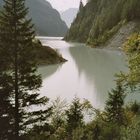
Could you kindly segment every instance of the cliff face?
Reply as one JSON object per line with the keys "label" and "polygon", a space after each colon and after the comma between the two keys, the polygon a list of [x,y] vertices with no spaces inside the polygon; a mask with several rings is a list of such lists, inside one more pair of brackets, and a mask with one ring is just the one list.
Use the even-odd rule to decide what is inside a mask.
{"label": "cliff face", "polygon": [[[64,36],[66,33],[68,29],[68,28],[65,22],[62,20],[58,11],[52,8],[51,4],[45,0],[26,0],[26,5],[29,9],[29,12],[28,17],[32,18],[32,23],[36,24],[35,25],[36,32],[38,35],[51,36]],[[0,4],[2,8],[3,2],[3,0],[0,0]]]}
{"label": "cliff face", "polygon": [[[137,23],[140,19],[140,0],[89,0],[85,7],[81,8],[78,13],[76,18],[72,24],[70,29],[65,37],[65,40],[70,41],[86,42],[93,46],[97,46],[102,45],[106,43],[118,32],[125,26],[127,27],[127,24],[129,24],[129,22],[133,22]],[[136,30],[137,28],[137,24],[134,25],[136,25],[130,33]],[[122,31],[127,32],[127,29]],[[133,25],[134,24],[130,24],[130,26]]]}

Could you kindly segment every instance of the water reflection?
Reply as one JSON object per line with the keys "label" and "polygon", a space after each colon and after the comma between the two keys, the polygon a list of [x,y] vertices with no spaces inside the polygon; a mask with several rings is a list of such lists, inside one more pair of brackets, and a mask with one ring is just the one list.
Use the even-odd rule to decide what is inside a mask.
{"label": "water reflection", "polygon": [[[69,48],[71,55],[75,61],[79,74],[80,75],[84,75],[84,81],[86,81],[86,84],[87,86],[84,91],[87,95],[87,96],[91,96],[90,94],[94,95],[93,96],[92,98],[94,106],[101,108],[104,106],[104,103],[108,95],[108,91],[115,85],[114,78],[114,74],[120,71],[121,70],[126,71],[125,62],[125,58],[123,54],[121,52],[117,51],[104,50],[87,48],[85,47],[81,47],[79,53],[79,45],[78,47],[70,48]],[[86,91],[87,87],[89,89]],[[90,88],[90,92],[89,90]]]}
{"label": "water reflection", "polygon": [[64,41],[58,40],[53,40],[51,37],[51,40],[43,38],[43,41],[44,45],[48,45],[58,50],[63,56],[65,58],[69,61],[61,65],[56,65],[44,67],[39,68],[39,72],[42,74],[43,80],[43,84],[41,89],[40,90],[41,94],[47,96],[52,99],[54,99],[59,96],[62,98],[66,98],[69,102],[73,99],[75,95],[82,99],[84,98],[90,100],[94,107],[102,109],[107,98],[107,94],[110,89],[115,85],[114,78],[114,74],[120,71],[125,71],[127,70],[126,66],[125,57],[121,52],[117,51],[106,50],[100,49],[92,49],[88,47],[87,48],[84,44],[74,43],[68,43]]}
{"label": "water reflection", "polygon": [[60,65],[56,64],[58,65],[51,65],[47,66],[43,65],[45,66],[40,66],[38,69],[38,73],[40,73],[43,80],[49,77],[53,74],[58,70],[61,68],[61,63]]}

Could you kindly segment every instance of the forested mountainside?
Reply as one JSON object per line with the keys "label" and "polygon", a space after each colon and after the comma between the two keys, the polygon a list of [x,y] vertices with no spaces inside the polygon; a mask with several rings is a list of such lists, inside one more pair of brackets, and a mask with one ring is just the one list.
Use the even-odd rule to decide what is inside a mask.
{"label": "forested mountainside", "polygon": [[[93,46],[97,46],[105,44],[110,39],[115,36],[117,32],[120,32],[120,34],[125,34],[125,36],[122,36],[123,40],[128,37],[131,33],[138,29],[137,25],[138,25],[140,18],[140,0],[89,0],[85,7],[80,6],[79,11],[76,18],[72,24],[70,29],[65,37],[65,40],[70,41],[86,42]],[[124,30],[124,33],[121,28],[128,25],[130,21],[134,23],[132,29],[130,25],[130,34],[126,35],[127,30]],[[120,38],[119,42],[122,39]]]}
{"label": "forested mountainside", "polygon": [[71,25],[71,24],[76,17],[78,10],[78,8],[69,8],[68,10],[61,12],[61,17],[66,23],[69,28]]}
{"label": "forested mountainside", "polygon": [[[32,18],[32,21],[35,25],[36,33],[39,35],[56,36],[64,36],[66,33],[68,29],[66,23],[62,20],[58,11],[52,8],[51,4],[45,0],[26,0],[26,6],[29,7],[29,17]],[[0,4],[2,7],[3,0],[0,0]]]}

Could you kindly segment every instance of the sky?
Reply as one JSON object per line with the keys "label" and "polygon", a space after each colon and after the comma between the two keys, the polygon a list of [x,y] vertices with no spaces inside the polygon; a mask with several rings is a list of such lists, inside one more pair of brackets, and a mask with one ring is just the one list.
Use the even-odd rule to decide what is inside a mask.
{"label": "sky", "polygon": [[[46,0],[49,1],[51,3],[52,7],[58,10],[59,11],[64,11],[70,8],[76,8],[74,7],[78,8],[79,6],[80,0]],[[85,3],[86,5],[86,1],[88,0],[82,0],[84,5]]]}

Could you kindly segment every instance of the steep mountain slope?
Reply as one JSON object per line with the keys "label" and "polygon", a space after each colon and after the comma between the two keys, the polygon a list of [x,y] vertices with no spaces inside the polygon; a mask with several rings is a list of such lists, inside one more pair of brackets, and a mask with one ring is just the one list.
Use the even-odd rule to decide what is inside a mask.
{"label": "steep mountain slope", "polygon": [[[60,16],[60,15],[57,10],[53,9],[50,3],[45,0],[26,0],[26,4],[28,8],[29,6],[29,17],[31,17],[35,26],[36,31],[38,35],[56,36],[64,36],[66,33],[68,29],[67,26],[64,21],[63,22]],[[3,1],[4,0],[0,0],[0,5],[2,5]]]}
{"label": "steep mountain slope", "polygon": [[78,13],[78,9],[76,8],[71,8],[67,10],[60,13],[61,14],[61,18],[65,21],[68,27],[70,27],[72,22],[73,22],[76,17],[77,13]]}
{"label": "steep mountain slope", "polygon": [[48,2],[44,0],[27,0],[27,5],[30,9],[29,8],[30,12],[29,10],[29,16],[32,17],[33,21],[33,22],[35,25],[35,27],[39,35],[57,36],[64,36],[67,31],[67,27],[65,23],[60,17],[60,15],[57,10],[53,9],[49,2]]}
{"label": "steep mountain slope", "polygon": [[[85,42],[90,44],[94,46],[102,45],[108,42],[117,32],[123,28],[128,26],[129,22],[134,22],[134,26],[133,30],[131,30],[130,34],[137,29],[138,29],[137,26],[139,22],[140,18],[140,0],[89,0],[85,7],[81,8],[79,13],[78,14],[69,31],[65,37],[65,40],[70,41],[76,41]],[[127,32],[127,30],[122,30],[125,32]],[[125,38],[127,38],[127,35],[125,35]]]}

